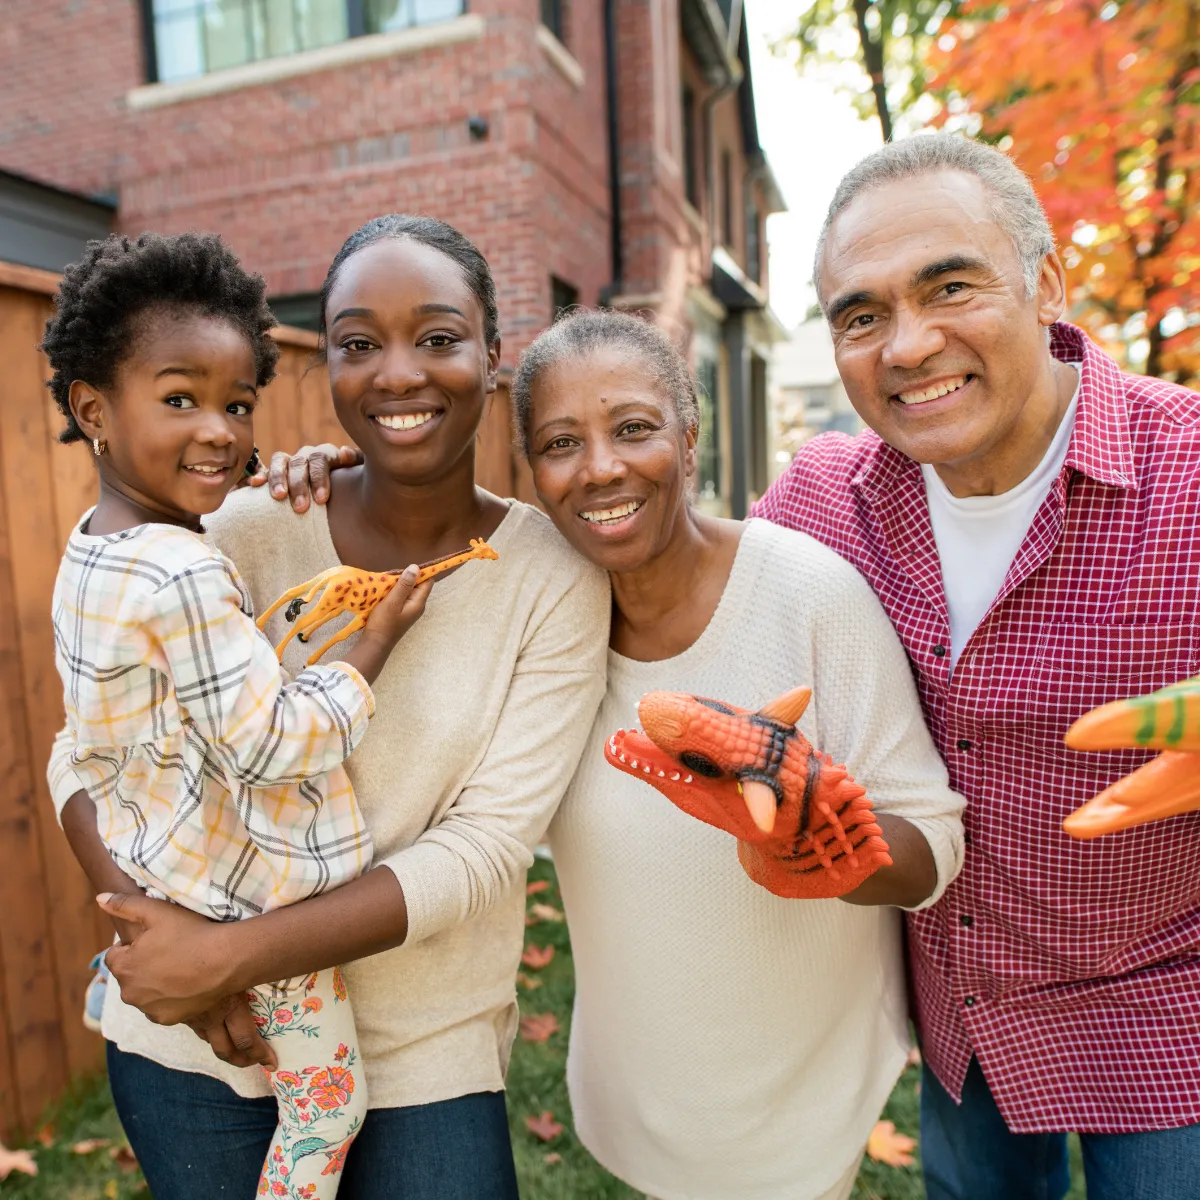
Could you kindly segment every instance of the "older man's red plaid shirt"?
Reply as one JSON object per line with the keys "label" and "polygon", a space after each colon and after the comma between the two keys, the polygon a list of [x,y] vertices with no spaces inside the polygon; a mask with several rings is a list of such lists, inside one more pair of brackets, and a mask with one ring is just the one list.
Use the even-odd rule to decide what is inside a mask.
{"label": "older man's red plaid shirt", "polygon": [[968,644],[951,678],[947,606],[920,468],[874,435],[826,435],[808,443],[756,508],[754,514],[811,534],[855,564],[877,593],[910,654],[929,725],[957,788],[968,798],[966,859],[962,873],[935,907],[908,917],[911,958],[925,1058],[945,1086],[958,1098],[972,1053],[978,1057],[1002,1114],[1013,1131],[1131,1132],[1200,1123],[1200,814],[1189,814],[1084,843],[1065,836],[1060,822],[1075,807],[1150,757],[1142,752],[1079,754],[1065,749],[1062,735],[1076,717],[1102,702],[1147,692],[1200,671],[1200,395],[1162,381],[1126,375],[1075,327],[1059,323],[1052,332],[1052,352],[1061,360],[1083,363],[1077,419],[1064,468],[1038,512],[993,607]]}

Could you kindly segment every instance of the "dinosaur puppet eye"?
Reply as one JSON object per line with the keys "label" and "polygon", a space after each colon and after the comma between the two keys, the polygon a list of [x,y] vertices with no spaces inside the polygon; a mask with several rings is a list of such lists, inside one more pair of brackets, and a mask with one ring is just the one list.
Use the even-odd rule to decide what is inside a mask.
{"label": "dinosaur puppet eye", "polygon": [[710,778],[719,778],[724,774],[723,770],[705,756],[692,751],[687,751],[679,756],[679,760],[683,766],[697,774]]}

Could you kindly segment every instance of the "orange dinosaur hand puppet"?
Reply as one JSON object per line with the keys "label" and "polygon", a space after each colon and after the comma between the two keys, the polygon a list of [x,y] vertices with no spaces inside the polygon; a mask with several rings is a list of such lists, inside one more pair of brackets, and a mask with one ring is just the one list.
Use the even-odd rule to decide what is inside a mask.
{"label": "orange dinosaur hand puppet", "polygon": [[1159,819],[1200,809],[1200,675],[1145,696],[1107,704],[1084,715],[1066,732],[1065,743],[1074,750],[1157,749],[1164,753],[1109,787],[1067,817],[1062,827],[1075,838],[1087,839]]}
{"label": "orange dinosaur hand puppet", "polygon": [[[346,639],[366,625],[370,612],[391,591],[402,571],[369,572],[341,565],[285,592],[257,619],[257,627],[262,630],[271,616],[286,603],[285,619],[293,626],[275,649],[281,661],[284,649],[294,635],[301,642],[307,642],[315,630],[344,612],[354,612],[354,618],[340,631],[324,643],[307,658],[307,665],[311,666],[333,645]],[[468,549],[421,565],[418,570],[417,585],[473,559],[497,559],[499,554],[482,539],[472,539]],[[319,592],[321,597],[315,607],[301,616],[301,608],[315,599]]]}
{"label": "orange dinosaur hand puppet", "polygon": [[605,745],[605,757],[613,766],[650,784],[685,812],[738,838],[738,857],[748,876],[773,894],[788,898],[835,898],[853,890],[880,867],[892,862],[868,797],[845,769],[814,749],[795,726],[812,696],[808,688],[797,688],[755,713],[714,700],[682,693],[652,692],[642,698],[638,710],[643,732],[620,730]]}

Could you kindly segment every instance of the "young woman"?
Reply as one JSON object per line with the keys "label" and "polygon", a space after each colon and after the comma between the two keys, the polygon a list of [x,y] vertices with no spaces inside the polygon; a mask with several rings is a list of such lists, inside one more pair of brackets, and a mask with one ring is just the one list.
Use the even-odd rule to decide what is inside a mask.
{"label": "young woman", "polygon": [[[99,498],[69,539],[54,590],[54,630],[68,719],[54,757],[75,786],[85,785],[108,855],[80,857],[98,891],[130,880],[147,891],[215,920],[241,920],[313,896],[363,874],[371,860],[370,838],[342,764],[365,734],[373,709],[372,684],[402,633],[419,615],[429,588],[414,593],[415,567],[377,607],[362,638],[337,661],[315,664],[289,680],[257,627],[236,567],[202,539],[201,516],[214,513],[254,459],[253,416],[259,388],[272,378],[276,357],[262,277],[248,275],[218,237],[186,234],[98,240],[65,272],[43,345],[54,371],[50,386],[66,422],[63,441],[90,441],[98,466]],[[279,1069],[270,1074],[281,1120],[265,1160],[260,1190],[283,1187],[314,1200],[334,1200],[343,1160],[368,1108],[352,1011],[337,967],[258,988],[250,994],[253,1012]]]}
{"label": "young woman", "polygon": [[[493,284],[484,259],[460,234],[431,218],[387,217],[370,222],[348,240],[331,267],[322,295],[323,339],[337,417],[364,454],[361,466],[338,474],[327,504],[298,515],[260,491],[237,494],[207,524],[214,543],[236,563],[260,611],[285,589],[343,562],[375,571],[439,557],[484,536],[500,555],[497,562],[469,563],[437,582],[423,616],[394,651],[374,684],[376,715],[346,767],[375,844],[375,868],[332,892],[249,921],[220,924],[143,897],[123,895],[107,905],[133,943],[108,951],[123,997],[110,987],[103,1020],[113,1089],[124,1125],[155,1194],[173,1200],[252,1196],[276,1117],[260,1070],[225,1065],[188,1028],[158,1026],[124,1001],[134,1000],[157,1020],[178,1020],[180,1011],[153,1001],[195,994],[172,971],[203,978],[206,998],[183,1013],[224,1059],[243,1063],[262,1053],[238,999],[253,985],[342,964],[354,1005],[372,1107],[344,1165],[342,1200],[486,1200],[517,1195],[502,1090],[516,1020],[515,979],[524,933],[523,874],[573,771],[602,692],[610,599],[604,574],[577,558],[537,510],[492,496],[474,486],[474,438],[496,377],[500,346]],[[62,812],[73,839],[94,837],[95,809],[77,794]],[[142,963],[168,974],[156,996],[135,983]],[[308,650],[292,642],[284,665],[298,671]],[[266,630],[274,643],[286,628],[281,616]]]}

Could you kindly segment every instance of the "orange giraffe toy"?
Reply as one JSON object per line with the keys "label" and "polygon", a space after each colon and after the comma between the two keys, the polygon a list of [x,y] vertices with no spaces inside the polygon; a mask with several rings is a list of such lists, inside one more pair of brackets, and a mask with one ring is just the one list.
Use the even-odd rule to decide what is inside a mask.
{"label": "orange giraffe toy", "polygon": [[[333,645],[342,641],[364,627],[371,611],[393,588],[401,573],[395,570],[375,573],[341,565],[326,571],[316,577],[285,592],[256,621],[261,631],[267,622],[283,605],[289,604],[284,618],[294,626],[275,648],[281,660],[284,649],[293,636],[306,643],[314,631],[345,611],[356,614],[349,623],[310,655],[306,664],[311,666]],[[416,583],[420,584],[473,559],[497,559],[499,554],[482,539],[472,539],[468,550],[453,554],[420,566]],[[321,598],[313,609],[301,616],[300,609],[319,594]]]}

